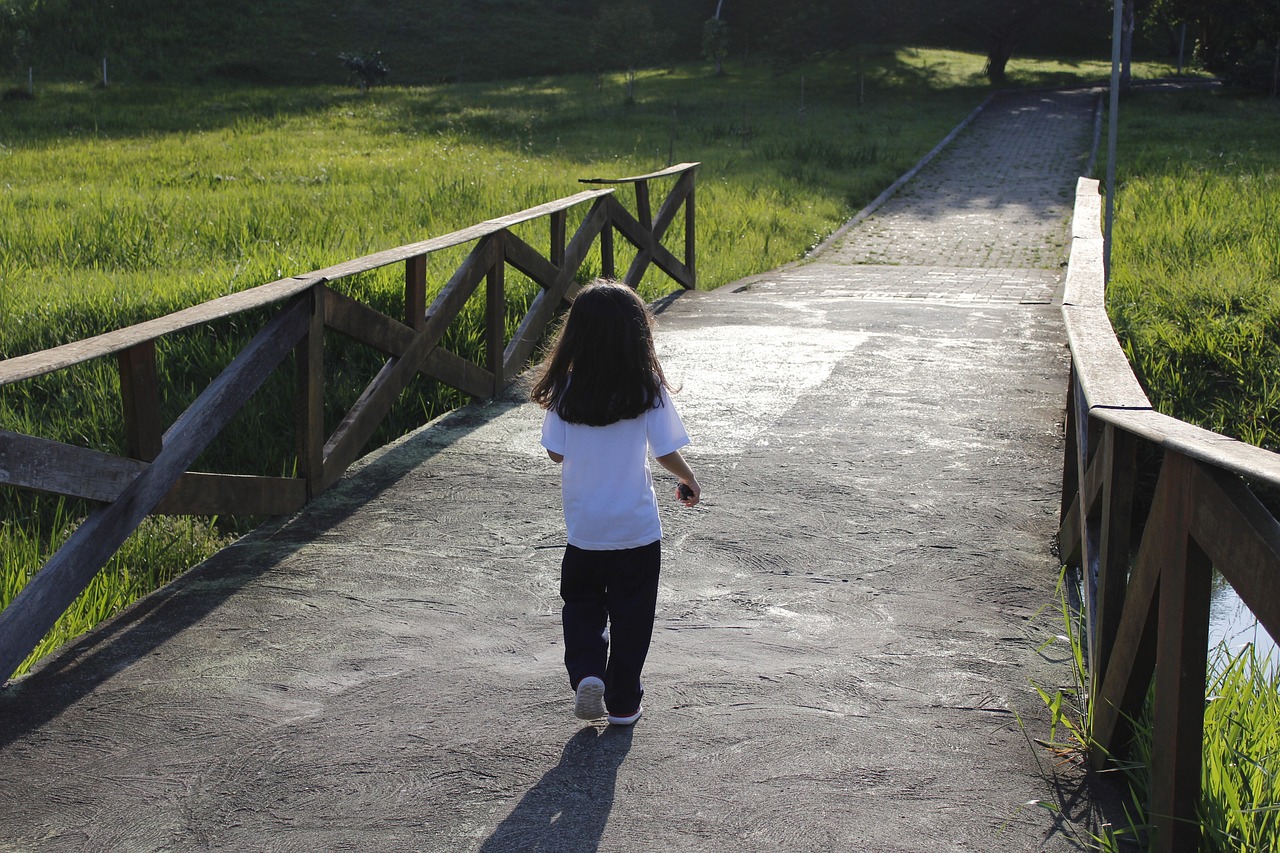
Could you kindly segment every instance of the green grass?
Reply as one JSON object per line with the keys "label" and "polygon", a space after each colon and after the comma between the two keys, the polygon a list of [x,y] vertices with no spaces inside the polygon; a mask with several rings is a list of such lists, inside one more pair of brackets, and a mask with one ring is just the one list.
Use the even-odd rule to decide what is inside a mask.
{"label": "green grass", "polygon": [[1173,95],[1137,94],[1122,102],[1112,265],[1107,305],[1117,334],[1154,406],[1162,412],[1260,446],[1280,450],[1280,228],[1280,147],[1280,101],[1189,92]]}
{"label": "green grass", "polygon": [[[701,287],[714,287],[798,258],[908,169],[988,94],[980,55],[938,50],[883,49],[866,61],[865,100],[859,104],[852,61],[835,59],[784,72],[731,66],[721,78],[702,65],[639,73],[633,105],[624,103],[622,76],[573,76],[498,83],[376,89],[363,96],[347,88],[41,87],[36,101],[0,101],[0,358],[20,355],[125,326],[227,293],[446,232],[579,191],[578,177],[635,175],[682,160],[702,161],[698,186],[698,270]],[[123,449],[116,369],[104,360],[0,390],[0,427],[112,452]],[[287,476],[295,469],[291,418],[292,380],[281,370],[194,467],[198,469]],[[257,313],[166,338],[159,347],[163,415],[174,419],[263,322]],[[43,502],[1,491],[0,553],[24,554],[6,559],[8,576],[24,578],[40,563],[29,542],[49,542],[67,523]],[[380,355],[328,336],[326,418],[331,429],[380,364]],[[371,445],[380,444],[465,400],[460,393],[420,380],[407,391]],[[400,270],[389,269],[341,282],[339,288],[393,316],[403,312]],[[1025,60],[1010,69],[1030,84],[1063,77],[1087,82],[1105,77],[1107,64]],[[445,345],[479,359],[479,300]],[[440,287],[464,256],[462,249],[430,258],[429,287]],[[533,285],[510,275],[509,328],[522,314]],[[652,299],[673,286],[655,272],[640,287]],[[520,232],[535,245],[545,245],[545,223],[532,223]],[[78,518],[87,508],[68,502],[61,513]],[[680,246],[683,224],[676,224],[668,244]],[[583,274],[599,272],[599,255],[592,255]]]}
{"label": "green grass", "polygon": [[[65,612],[17,671],[25,672],[40,658],[173,579],[229,542],[229,537],[218,530],[214,519],[147,518]],[[6,607],[34,572],[73,532],[77,520],[67,515],[64,501],[48,501],[42,516],[46,522],[38,526],[23,523],[23,519],[7,519],[0,523],[0,607]]]}

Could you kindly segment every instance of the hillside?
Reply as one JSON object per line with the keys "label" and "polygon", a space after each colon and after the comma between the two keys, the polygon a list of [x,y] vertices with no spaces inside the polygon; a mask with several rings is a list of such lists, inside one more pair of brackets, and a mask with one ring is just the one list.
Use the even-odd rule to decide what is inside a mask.
{"label": "hillside", "polygon": [[[339,54],[379,55],[392,71],[387,82],[406,85],[446,81],[513,78],[591,69],[590,33],[600,0],[274,0],[270,4],[245,0],[0,0],[0,68],[11,81],[25,80],[28,66],[42,80],[98,80],[105,55],[110,82],[215,82],[221,80],[262,84],[341,83],[348,78]],[[655,0],[647,4],[658,31],[652,50],[655,65],[670,58],[693,59],[697,54],[705,3]]]}

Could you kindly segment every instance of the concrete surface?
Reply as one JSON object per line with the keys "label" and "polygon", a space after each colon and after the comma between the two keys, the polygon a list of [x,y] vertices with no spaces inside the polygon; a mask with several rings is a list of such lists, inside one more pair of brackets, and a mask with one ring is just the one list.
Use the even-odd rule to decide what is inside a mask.
{"label": "concrete surface", "polygon": [[539,411],[512,394],[450,415],[375,455],[303,513],[253,534],[0,693],[0,850],[847,851],[1071,850],[1100,814],[1082,773],[1034,743],[1047,735],[1047,711],[1033,690],[1071,681],[1053,593],[1067,354],[1053,293],[1061,282],[1071,189],[1090,148],[1093,97],[1077,92],[998,99],[899,194],[818,258],[718,290],[664,299],[658,325],[661,351],[694,443],[687,453],[704,487],[704,505],[688,511],[667,500],[663,579],[643,717],[633,731],[577,722],[560,660],[557,578],[563,539],[556,470],[538,447]]}

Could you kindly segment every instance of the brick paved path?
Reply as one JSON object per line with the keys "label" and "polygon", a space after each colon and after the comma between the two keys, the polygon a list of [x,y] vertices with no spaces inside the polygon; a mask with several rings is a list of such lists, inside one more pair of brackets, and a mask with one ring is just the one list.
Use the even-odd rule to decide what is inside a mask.
{"label": "brick paved path", "polygon": [[1088,118],[1097,96],[1089,91],[1006,96],[995,99],[964,132],[963,145],[949,145],[885,204],[812,262],[758,278],[762,286],[781,281],[801,286],[797,292],[867,298],[904,298],[967,303],[1049,303],[1062,279],[1072,191],[1077,176],[1084,174],[1092,129]]}

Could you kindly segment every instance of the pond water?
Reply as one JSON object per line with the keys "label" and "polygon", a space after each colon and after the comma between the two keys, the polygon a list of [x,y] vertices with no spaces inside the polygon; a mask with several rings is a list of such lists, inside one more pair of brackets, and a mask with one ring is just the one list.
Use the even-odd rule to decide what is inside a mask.
{"label": "pond water", "polygon": [[1275,639],[1270,636],[1225,580],[1215,574],[1210,614],[1209,639],[1209,649],[1215,649],[1221,643],[1225,643],[1230,650],[1236,651],[1248,643],[1252,643],[1257,651],[1258,660],[1269,660],[1272,667],[1280,665],[1280,656]]}

